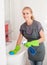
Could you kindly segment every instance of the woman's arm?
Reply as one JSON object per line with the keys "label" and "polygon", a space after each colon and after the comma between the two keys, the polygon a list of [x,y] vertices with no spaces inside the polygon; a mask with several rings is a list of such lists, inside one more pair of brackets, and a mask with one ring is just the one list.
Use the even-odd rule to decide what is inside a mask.
{"label": "woman's arm", "polygon": [[39,33],[41,38],[39,39],[39,43],[44,42],[45,38],[43,30],[42,29]]}
{"label": "woman's arm", "polygon": [[17,42],[17,46],[18,45],[21,43],[23,36],[20,32]]}

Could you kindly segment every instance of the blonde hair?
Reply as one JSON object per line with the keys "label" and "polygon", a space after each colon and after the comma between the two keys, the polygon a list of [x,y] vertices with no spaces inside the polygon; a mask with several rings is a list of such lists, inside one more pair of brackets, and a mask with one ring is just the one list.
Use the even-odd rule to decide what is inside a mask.
{"label": "blonde hair", "polygon": [[[24,7],[22,11],[26,9],[30,10],[31,13],[33,13],[32,9],[29,7]],[[32,14],[31,19],[34,20],[34,16]]]}

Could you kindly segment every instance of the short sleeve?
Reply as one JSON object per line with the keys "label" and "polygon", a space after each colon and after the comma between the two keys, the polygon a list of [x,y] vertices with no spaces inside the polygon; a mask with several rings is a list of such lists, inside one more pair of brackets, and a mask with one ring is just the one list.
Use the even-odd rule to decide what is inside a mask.
{"label": "short sleeve", "polygon": [[20,27],[20,32],[22,35],[23,30],[22,32],[23,28],[22,30],[22,24]]}
{"label": "short sleeve", "polygon": [[40,22],[38,22],[38,32],[40,32],[41,30],[45,31],[44,30]]}

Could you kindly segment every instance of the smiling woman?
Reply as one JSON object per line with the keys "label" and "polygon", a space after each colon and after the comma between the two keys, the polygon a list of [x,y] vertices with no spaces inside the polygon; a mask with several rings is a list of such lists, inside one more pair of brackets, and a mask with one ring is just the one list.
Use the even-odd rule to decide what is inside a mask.
{"label": "smiling woman", "polygon": [[[28,7],[27,7],[23,9],[22,14],[23,12],[23,17],[26,18],[31,18],[33,21],[34,18],[32,9]],[[30,13],[29,11],[30,9]]]}
{"label": "smiling woman", "polygon": [[[43,64],[43,60],[45,61],[44,63],[44,65],[46,65],[47,64],[47,61],[46,60],[47,59],[47,54],[46,54],[46,59],[44,60],[44,57],[45,57],[45,48],[47,49],[47,47],[44,46],[45,44],[44,44],[44,41],[45,41],[45,35],[44,34],[46,30],[44,31],[44,29],[43,28],[44,27],[46,29],[44,24],[45,24],[45,17],[47,17],[47,9],[46,6],[47,6],[46,2],[47,3],[47,1],[46,0],[43,0],[43,1],[40,0],[23,0],[21,1],[21,0],[5,0],[5,2],[6,4],[5,4],[5,21],[7,21],[9,24],[11,26],[9,27],[9,32],[12,32],[9,34],[10,36],[9,38],[10,38],[10,41],[9,42],[7,41],[9,44],[7,44],[7,48],[9,48],[10,51],[9,52],[11,52],[11,53],[9,53],[9,56],[8,56],[8,54],[7,55],[8,57],[11,57],[17,55],[17,57],[16,58],[15,57],[12,58],[14,59],[14,63],[16,58],[18,58],[18,60],[20,59],[18,58],[17,52],[19,52],[21,50],[21,41],[23,40],[23,38],[27,39],[27,42],[25,42],[26,44],[24,44],[25,47],[27,47],[28,50],[28,53],[27,54],[28,54],[28,60],[31,61],[31,64],[37,64],[37,65],[42,65]],[[10,44],[12,44],[11,41],[16,41],[17,40],[17,42],[15,42],[15,44],[18,45],[16,46],[14,45],[14,43],[13,43],[14,49],[10,49],[10,48],[13,48],[12,46],[10,48],[8,47]],[[42,27],[41,23],[43,24],[43,27]],[[19,47],[17,51],[17,46]],[[42,62],[37,62],[37,61],[42,61]],[[24,59],[25,57],[23,53]],[[33,52],[33,50],[36,50]],[[26,65],[29,65],[28,63]],[[12,55],[10,54],[13,53]],[[34,48],[32,49],[32,47]],[[36,53],[34,54],[34,52]],[[33,55],[32,52],[33,52]],[[8,58],[11,59],[11,58]],[[19,61],[16,61],[19,62]],[[12,64],[13,62],[11,63]],[[23,15],[21,16],[21,15]],[[22,18],[22,17],[24,17]],[[18,31],[18,30],[20,30]],[[19,36],[18,35],[19,34]],[[47,34],[46,35],[47,36]],[[46,45],[47,46],[47,44]],[[37,45],[39,45],[37,46]],[[34,61],[32,62],[32,61]],[[41,2],[42,2],[42,3]],[[47,19],[47,18],[46,18]],[[5,23],[6,23],[6,22]],[[46,32],[47,33],[47,32]],[[46,39],[47,39],[47,38]],[[46,42],[47,43],[47,42]],[[36,45],[36,46],[35,45]],[[31,47],[30,47],[31,46]],[[20,56],[21,57],[21,56]],[[9,61],[9,60],[8,60]],[[11,61],[10,61],[11,62]],[[28,61],[27,61],[28,62]],[[34,62],[35,61],[35,62]],[[23,62],[24,63],[24,62]],[[19,63],[20,64],[20,63]]]}
{"label": "smiling woman", "polygon": [[[28,57],[31,62],[33,61],[33,64],[31,65],[42,65],[43,59],[44,61],[45,52],[45,48],[44,43],[43,43],[45,39],[44,32],[42,25],[39,23],[41,22],[39,22],[35,20],[34,21],[32,10],[30,7],[25,7],[25,9],[24,7],[22,11],[23,17],[25,20],[25,22],[21,25],[20,30],[20,35],[17,41],[17,45],[19,43],[19,46],[22,39],[23,35],[27,40],[28,41],[25,45],[28,49],[29,47],[28,53]],[[35,49],[36,53],[35,55],[32,55],[32,52],[30,51],[32,48],[33,47]],[[38,43],[38,47],[37,45]],[[35,46],[35,44],[36,44],[36,45]],[[19,42],[19,41],[20,41],[20,42]]]}

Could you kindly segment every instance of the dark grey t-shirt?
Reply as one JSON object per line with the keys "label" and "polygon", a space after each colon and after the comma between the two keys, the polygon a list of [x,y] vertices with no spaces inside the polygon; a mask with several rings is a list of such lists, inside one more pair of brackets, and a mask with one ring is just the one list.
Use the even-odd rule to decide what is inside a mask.
{"label": "dark grey t-shirt", "polygon": [[28,39],[28,41],[35,40],[40,38],[40,34],[39,33],[42,28],[43,31],[42,24],[41,26],[40,22],[35,21],[34,19],[32,25],[27,25],[26,22],[21,25],[20,30],[20,31],[24,37]]}
{"label": "dark grey t-shirt", "polygon": [[[43,30],[43,28],[42,25],[40,24],[41,23],[35,20],[33,20],[33,23],[31,25],[27,25],[27,23],[26,22],[21,25],[20,30],[21,33],[29,41],[40,39],[40,35],[39,32],[40,32],[40,30]],[[45,49],[44,49],[44,45],[42,41],[41,45],[37,47],[34,47],[36,50],[37,51],[41,53],[38,53],[35,56],[32,56],[31,53],[28,51],[28,55],[30,60],[34,60],[34,61],[40,61],[44,59],[44,55],[45,55]],[[37,50],[38,49],[38,50]]]}

